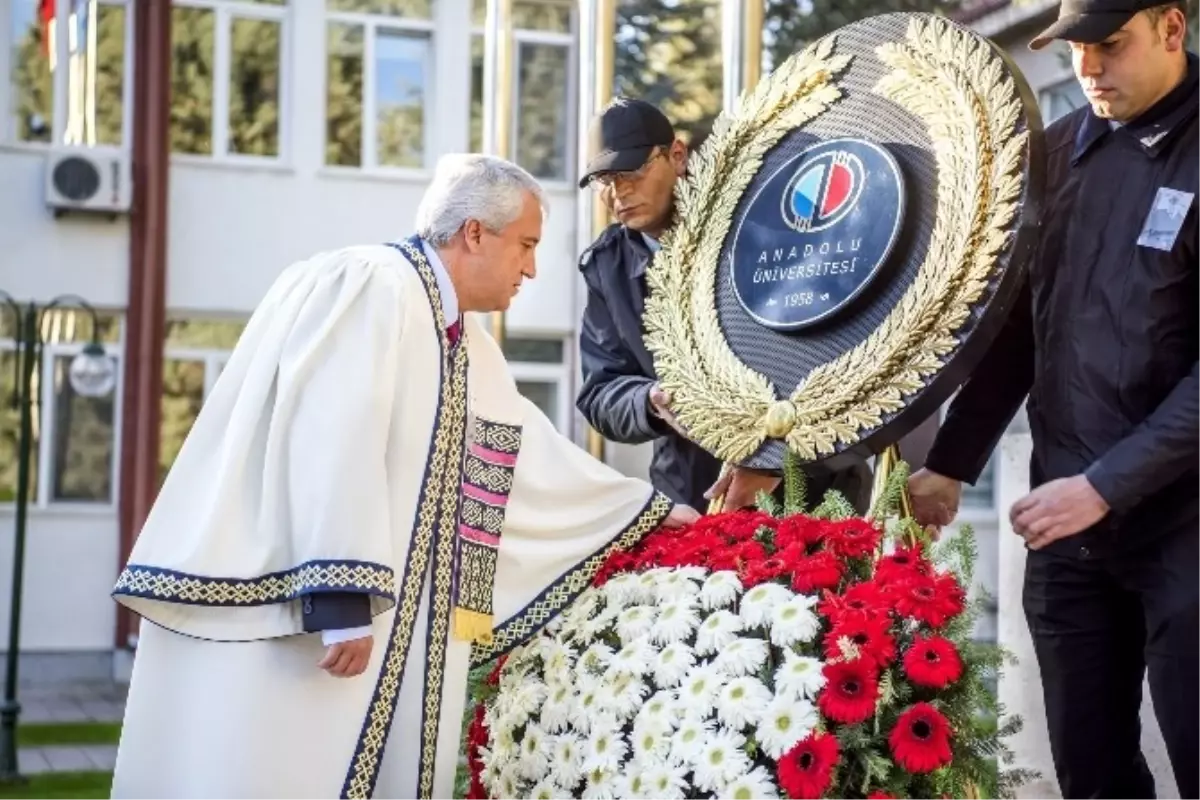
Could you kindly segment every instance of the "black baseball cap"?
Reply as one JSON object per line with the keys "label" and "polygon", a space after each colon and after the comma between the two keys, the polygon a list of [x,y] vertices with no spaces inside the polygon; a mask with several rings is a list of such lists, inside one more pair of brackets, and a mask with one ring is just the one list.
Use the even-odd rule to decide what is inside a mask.
{"label": "black baseball cap", "polygon": [[1060,6],[1057,20],[1031,41],[1030,50],[1039,50],[1054,40],[1063,40],[1088,44],[1100,43],[1120,29],[1133,17],[1140,12],[1164,4],[1165,0],[1064,0]]}
{"label": "black baseball cap", "polygon": [[592,121],[589,150],[591,158],[579,183],[580,188],[585,188],[597,173],[618,172],[635,170],[644,165],[655,147],[671,145],[675,139],[675,131],[670,121],[657,107],[645,101],[623,97],[615,99]]}

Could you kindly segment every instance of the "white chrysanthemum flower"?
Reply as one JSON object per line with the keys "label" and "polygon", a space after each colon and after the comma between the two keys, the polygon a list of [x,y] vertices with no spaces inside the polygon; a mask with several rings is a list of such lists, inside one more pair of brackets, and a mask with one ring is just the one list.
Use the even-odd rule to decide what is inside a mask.
{"label": "white chrysanthemum flower", "polygon": [[711,664],[705,664],[692,668],[684,678],[679,691],[680,704],[688,711],[707,714],[710,710],[717,694],[727,681],[726,677]]}
{"label": "white chrysanthemum flower", "polygon": [[752,766],[745,749],[746,739],[742,734],[724,729],[719,729],[704,745],[699,756],[694,761],[694,781],[696,788],[706,791],[716,791],[725,785],[747,774]]}
{"label": "white chrysanthemum flower", "polygon": [[585,735],[591,733],[593,720],[605,709],[603,703],[606,690],[602,684],[598,683],[594,686],[582,690],[572,705],[569,721],[575,732]]}
{"label": "white chrysanthemum flower", "polygon": [[732,605],[743,590],[743,585],[736,572],[725,570],[712,573],[705,580],[699,595],[700,604],[707,610],[726,607]]}
{"label": "white chrysanthemum flower", "polygon": [[535,783],[543,779],[548,773],[550,768],[549,755],[549,746],[550,739],[542,728],[535,724],[530,724],[525,730],[520,745],[521,755],[518,762],[518,775],[523,778]]}
{"label": "white chrysanthemum flower", "polygon": [[786,602],[776,607],[771,614],[771,641],[781,647],[787,647],[798,642],[808,643],[815,639],[820,629],[819,619],[812,609],[818,601],[815,596],[795,595]]}
{"label": "white chrysanthemum flower", "polygon": [[569,648],[554,640],[546,638],[551,643],[542,650],[543,669],[541,673],[545,678],[547,683],[561,682],[569,678],[569,674],[572,670],[574,662],[574,657],[572,652]]}
{"label": "white chrysanthemum flower", "polygon": [[515,740],[513,730],[497,726],[492,726],[492,742],[491,757],[499,767],[503,766],[519,758],[519,746]]}
{"label": "white chrysanthemum flower", "polygon": [[639,592],[638,575],[631,573],[624,573],[613,576],[605,583],[601,590],[607,604],[618,609],[622,608],[636,601]]}
{"label": "white chrysanthemum flower", "polygon": [[786,649],[784,663],[775,671],[775,690],[777,694],[797,699],[815,699],[826,683],[822,662],[814,658],[798,655]]}
{"label": "white chrysanthemum flower", "polygon": [[631,737],[633,758],[636,763],[643,766],[663,762],[670,755],[672,729],[665,721],[646,718],[639,716]]}
{"label": "white chrysanthemum flower", "polygon": [[493,797],[500,796],[498,784],[502,771],[499,760],[485,747],[480,747],[479,754],[482,765],[480,776],[481,783],[488,789],[489,795]]}
{"label": "white chrysanthemum flower", "polygon": [[707,568],[696,566],[686,565],[673,568],[673,573],[689,580],[696,584],[696,591],[699,592],[699,587],[710,574]]}
{"label": "white chrysanthemum flower", "polygon": [[656,588],[661,579],[670,571],[668,568],[658,567],[645,571],[637,576],[637,592],[638,602],[648,604],[654,604],[656,593]]}
{"label": "white chrysanthemum flower", "polygon": [[681,642],[673,642],[665,647],[659,652],[654,664],[654,676],[656,684],[661,688],[666,689],[678,686],[690,669],[694,666],[696,659],[691,647]]}
{"label": "white chrysanthemum flower", "polygon": [[564,684],[553,687],[542,709],[540,722],[547,732],[554,734],[559,733],[566,729],[569,723],[573,701],[573,692],[570,686]]}
{"label": "white chrysanthemum flower", "polygon": [[577,671],[595,674],[603,674],[607,669],[614,655],[613,649],[604,643],[597,642],[588,647],[581,655],[577,663]]}
{"label": "white chrysanthemum flower", "polygon": [[769,582],[756,586],[744,594],[741,601],[740,610],[741,616],[747,628],[766,627],[769,622],[774,609],[791,599],[793,595],[792,591],[786,587],[776,583]]}
{"label": "white chrysanthemum flower", "polygon": [[499,791],[497,796],[507,798],[518,797],[522,795],[521,789],[522,783],[517,774],[518,764],[512,763],[502,771],[497,783]]}
{"label": "white chrysanthemum flower", "polygon": [[756,673],[766,663],[770,650],[768,643],[764,640],[750,637],[741,637],[723,647],[721,651],[713,663],[718,670],[726,674],[734,677]]}
{"label": "white chrysanthemum flower", "polygon": [[805,700],[795,700],[786,696],[776,696],[768,706],[756,731],[756,738],[765,753],[774,759],[778,759],[814,730],[818,722],[817,711],[811,703]]}
{"label": "white chrysanthemum flower", "polygon": [[583,747],[579,737],[572,734],[563,734],[553,738],[552,751],[552,759],[550,775],[561,787],[574,787],[579,781],[583,773]]}
{"label": "white chrysanthemum flower", "polygon": [[674,765],[656,765],[643,770],[642,775],[646,789],[643,795],[627,795],[625,796],[662,798],[666,800],[683,800],[687,786],[686,776],[690,768]]}
{"label": "white chrysanthemum flower", "polygon": [[775,800],[779,797],[777,788],[772,778],[764,767],[760,766],[755,768],[748,773],[730,782],[718,792],[718,796],[732,800]]}
{"label": "white chrysanthemum flower", "polygon": [[517,709],[510,708],[503,715],[496,717],[494,729],[498,732],[498,736],[504,736],[511,738],[515,735],[515,731],[528,722],[530,715]]}
{"label": "white chrysanthemum flower", "polygon": [[716,726],[712,721],[704,719],[703,714],[707,714],[707,710],[688,714],[684,716],[678,729],[672,737],[671,744],[670,760],[673,765],[689,767],[700,754],[706,742],[715,734]]}
{"label": "white chrysanthemum flower", "polygon": [[674,730],[681,712],[675,693],[669,690],[660,690],[648,699],[638,713],[638,722],[643,721],[661,723],[669,732]]}
{"label": "white chrysanthemum flower", "polygon": [[610,662],[606,673],[607,677],[621,674],[639,676],[651,671],[656,652],[647,638],[639,638],[627,642],[614,656]]}
{"label": "white chrysanthemum flower", "polygon": [[543,629],[545,633],[555,637],[564,627],[564,615],[557,615],[547,622]]}
{"label": "white chrysanthemum flower", "polygon": [[690,597],[664,602],[659,609],[659,614],[651,632],[651,638],[654,643],[661,645],[688,639],[699,625],[700,619],[693,601]]}
{"label": "white chrysanthemum flower", "polygon": [[534,800],[557,800],[562,797],[570,795],[566,792],[553,779],[549,777],[533,786],[528,796]]}
{"label": "white chrysanthemum flower", "polygon": [[596,725],[592,734],[583,744],[584,750],[584,771],[589,772],[596,770],[617,772],[621,768],[629,751],[628,745],[617,726],[609,722],[608,724]]}
{"label": "white chrysanthemum flower", "polygon": [[617,796],[623,798],[644,798],[657,797],[646,777],[644,770],[639,768],[626,773],[617,779]]}
{"label": "white chrysanthemum flower", "polygon": [[524,683],[510,691],[514,708],[527,718],[538,712],[549,694],[548,686],[540,681],[530,678]]}
{"label": "white chrysanthemum flower", "polygon": [[696,637],[695,649],[698,655],[708,655],[717,652],[736,639],[738,634],[743,628],[743,623],[740,617],[727,610],[718,610],[710,614],[699,627]]}
{"label": "white chrysanthemum flower", "polygon": [[644,637],[649,633],[655,622],[656,613],[653,607],[645,605],[635,605],[627,608],[620,613],[616,620],[616,629],[622,643],[626,643]]}
{"label": "white chrysanthemum flower", "polygon": [[[583,795],[584,800],[616,800],[617,796],[618,784],[616,778],[616,772],[612,770],[594,769],[587,772],[585,776],[586,783]],[[513,795],[504,795],[508,797],[517,797]]]}
{"label": "white chrysanthemum flower", "polygon": [[715,703],[719,719],[731,728],[739,730],[747,726],[757,725],[773,697],[771,691],[758,679],[744,676],[736,678],[723,687]]}
{"label": "white chrysanthemum flower", "polygon": [[526,657],[525,648],[519,648],[510,657],[500,675],[499,686],[502,693],[519,686],[528,679],[533,666]]}
{"label": "white chrysanthemum flower", "polygon": [[650,689],[640,676],[621,674],[612,678],[608,685],[608,689],[611,694],[606,695],[608,702],[605,708],[618,719],[623,722],[634,716],[643,705],[645,697],[650,693]]}
{"label": "white chrysanthemum flower", "polygon": [[601,637],[612,628],[621,611],[618,606],[609,606],[601,611],[594,617],[583,623],[579,629],[584,643],[589,643]]}
{"label": "white chrysanthemum flower", "polygon": [[655,602],[660,605],[673,601],[696,597],[699,592],[699,587],[696,582],[685,577],[680,570],[675,569],[658,581],[655,590]]}
{"label": "white chrysanthemum flower", "polygon": [[558,618],[563,620],[567,628],[576,628],[583,622],[592,617],[604,605],[604,592],[593,587],[588,587]]}

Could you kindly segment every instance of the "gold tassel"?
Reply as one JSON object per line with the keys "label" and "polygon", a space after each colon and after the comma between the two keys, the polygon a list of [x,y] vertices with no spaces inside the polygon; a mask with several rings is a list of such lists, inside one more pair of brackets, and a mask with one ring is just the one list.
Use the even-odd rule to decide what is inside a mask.
{"label": "gold tassel", "polygon": [[454,638],[461,641],[472,641],[487,645],[492,643],[493,637],[493,618],[491,614],[471,610],[461,606],[454,609],[452,629]]}

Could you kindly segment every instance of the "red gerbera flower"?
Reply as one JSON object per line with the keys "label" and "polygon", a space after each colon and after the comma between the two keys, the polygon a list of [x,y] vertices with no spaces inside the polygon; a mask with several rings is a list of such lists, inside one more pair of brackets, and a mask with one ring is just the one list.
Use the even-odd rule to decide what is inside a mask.
{"label": "red gerbera flower", "polygon": [[506,662],[508,656],[504,655],[497,659],[496,665],[485,680],[485,685],[492,686],[498,686],[502,669]]}
{"label": "red gerbera flower", "polygon": [[746,589],[776,579],[788,570],[788,563],[782,558],[775,556],[764,560],[746,564],[739,571],[739,577]]}
{"label": "red gerbera flower", "polygon": [[780,554],[788,559],[792,575],[792,589],[797,592],[806,594],[826,590],[835,590],[842,579],[845,567],[832,553],[825,551],[819,552],[810,556],[801,554],[797,551],[788,550],[788,554]]}
{"label": "red gerbera flower", "polygon": [[851,518],[835,523],[826,540],[826,546],[839,556],[845,558],[863,558],[871,556],[880,543],[882,532],[872,521],[861,518]]}
{"label": "red gerbera flower", "polygon": [[829,522],[798,514],[780,520],[776,529],[775,542],[777,549],[782,549],[795,547],[808,548],[816,545],[822,541],[829,528]]}
{"label": "red gerbera flower", "polygon": [[661,557],[660,564],[665,567],[694,566],[707,566],[712,555],[721,550],[726,546],[717,534],[709,532],[695,532],[683,539]]}
{"label": "red gerbera flower", "polygon": [[941,689],[958,680],[963,673],[963,664],[954,644],[942,637],[931,636],[929,637],[918,637],[904,655],[903,664],[905,673],[914,684],[935,689]]}
{"label": "red gerbera flower", "polygon": [[710,555],[709,568],[715,571],[726,570],[739,571],[744,564],[765,560],[767,556],[766,550],[760,542],[748,540],[722,548]]}
{"label": "red gerbera flower", "polygon": [[920,546],[898,547],[890,554],[880,559],[876,566],[875,573],[875,580],[881,584],[908,577],[913,574],[931,575],[933,571],[932,565],[922,557]]}
{"label": "red gerbera flower", "polygon": [[949,736],[950,728],[948,721],[937,709],[926,703],[917,703],[901,715],[889,737],[889,742],[895,761],[910,773],[928,773],[950,763],[952,758]]}
{"label": "red gerbera flower", "polygon": [[867,720],[874,714],[878,693],[877,671],[875,665],[867,659],[862,658],[849,662],[826,663],[823,670],[827,681],[818,698],[818,706],[824,716],[837,722],[852,724]]}
{"label": "red gerbera flower", "polygon": [[844,637],[856,646],[861,657],[881,667],[889,665],[896,657],[895,639],[889,634],[889,619],[880,617],[864,618],[849,618],[832,627],[824,640],[826,659],[833,660],[843,657],[840,642]]}
{"label": "red gerbera flower", "polygon": [[721,515],[718,529],[728,538],[735,541],[745,541],[752,540],[761,527],[775,529],[777,519],[764,512],[744,509]]}
{"label": "red gerbera flower", "polygon": [[797,799],[820,798],[829,787],[832,771],[839,757],[839,746],[835,736],[825,733],[809,735],[781,757],[777,765],[777,775],[780,785],[789,797]]}
{"label": "red gerbera flower", "polygon": [[637,560],[632,554],[626,551],[618,551],[607,559],[598,571],[593,580],[593,585],[599,587],[604,585],[614,574],[631,571],[636,568]]}
{"label": "red gerbera flower", "polygon": [[866,619],[886,617],[892,606],[879,586],[872,582],[856,583],[840,594],[827,593],[817,608],[821,615],[829,619],[831,625],[836,626],[849,619]]}
{"label": "red gerbera flower", "polygon": [[938,628],[963,611],[965,602],[965,592],[953,575],[926,576],[914,573],[889,585],[889,592],[894,599],[898,613]]}

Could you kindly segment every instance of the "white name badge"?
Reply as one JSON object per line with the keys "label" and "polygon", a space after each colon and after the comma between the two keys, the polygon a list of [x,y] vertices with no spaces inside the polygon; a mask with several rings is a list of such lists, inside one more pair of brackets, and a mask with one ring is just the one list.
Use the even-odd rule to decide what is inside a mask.
{"label": "white name badge", "polygon": [[1137,242],[1139,246],[1149,247],[1163,251],[1171,251],[1194,198],[1195,194],[1165,187],[1160,187],[1145,221]]}

